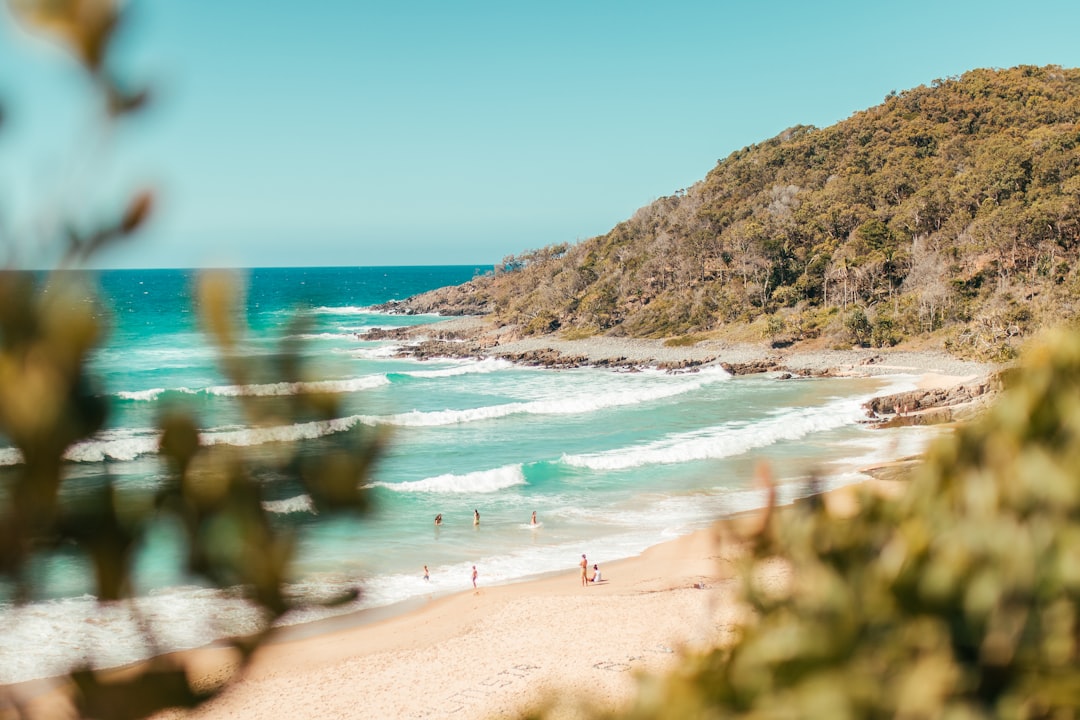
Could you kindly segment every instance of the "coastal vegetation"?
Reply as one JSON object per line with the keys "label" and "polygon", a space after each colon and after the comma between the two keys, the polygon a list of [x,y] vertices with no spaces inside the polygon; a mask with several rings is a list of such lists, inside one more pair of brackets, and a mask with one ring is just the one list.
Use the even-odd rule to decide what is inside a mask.
{"label": "coastal vegetation", "polygon": [[1077,316],[1080,286],[1080,69],[1023,66],[1003,70],[979,69],[887,96],[884,102],[825,129],[800,125],[721,159],[702,181],[653,202],[605,234],[574,245],[563,243],[507,257],[489,274],[465,285],[411,299],[397,309],[485,315],[524,334],[565,333],[664,338],[700,333],[783,344],[811,340],[827,346],[889,346],[910,340],[944,347],[958,356],[995,361],[1013,359],[1022,341],[1048,322],[1070,322]]}

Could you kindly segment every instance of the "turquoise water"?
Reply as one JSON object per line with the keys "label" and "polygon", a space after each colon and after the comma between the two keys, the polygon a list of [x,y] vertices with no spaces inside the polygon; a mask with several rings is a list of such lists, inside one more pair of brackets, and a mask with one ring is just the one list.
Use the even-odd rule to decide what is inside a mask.
{"label": "turquoise water", "polygon": [[[181,401],[201,419],[203,442],[244,445],[256,453],[272,447],[271,438],[303,438],[303,452],[317,453],[334,434],[361,425],[389,427],[393,442],[369,481],[377,512],[360,520],[326,519],[313,513],[307,497],[272,473],[261,477],[267,507],[279,523],[304,529],[293,590],[319,597],[360,585],[363,597],[342,612],[463,589],[475,564],[482,584],[506,583],[542,572],[574,568],[581,552],[602,565],[699,528],[724,515],[761,505],[764,494],[752,484],[756,466],[767,461],[788,500],[801,492],[810,471],[824,476],[828,486],[856,482],[860,464],[918,450],[932,436],[925,430],[870,431],[861,425],[861,403],[873,395],[911,386],[914,378],[776,380],[765,376],[732,378],[718,368],[679,374],[592,369],[552,370],[517,367],[499,360],[412,360],[395,358],[393,344],[363,339],[368,328],[435,322],[438,317],[390,316],[372,311],[371,305],[466,281],[488,267],[259,269],[245,273],[248,356],[270,358],[297,316],[304,318],[303,355],[318,369],[319,389],[339,394],[341,416],[331,423],[300,424],[267,431],[247,427],[235,401],[239,395],[273,398],[296,391],[267,379],[242,387],[229,386],[215,366],[215,351],[200,334],[190,300],[191,272],[170,270],[104,272],[98,277],[114,328],[92,365],[112,408],[108,429],[70,450],[68,502],[108,469],[123,490],[154,489],[164,477],[156,457],[155,419],[166,404]],[[56,674],[76,659],[107,667],[151,655],[124,607],[101,609],[89,595],[86,567],[75,557],[57,557],[41,569],[47,588],[34,604],[22,607],[0,605],[0,683]],[[194,647],[252,626],[254,619],[242,603],[182,576],[175,533],[165,526],[150,538],[138,557],[139,610],[154,627],[164,649]],[[16,451],[0,446],[0,464],[19,463]],[[286,624],[317,619],[317,611],[286,616]],[[429,582],[421,579],[424,564],[432,570]],[[480,511],[481,525],[472,526],[473,510]],[[528,524],[534,510],[540,525]]]}

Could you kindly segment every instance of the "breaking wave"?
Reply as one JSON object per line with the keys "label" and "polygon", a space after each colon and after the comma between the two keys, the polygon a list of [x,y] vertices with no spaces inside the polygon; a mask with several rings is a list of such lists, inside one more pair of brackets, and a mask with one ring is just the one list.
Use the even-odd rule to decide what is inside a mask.
{"label": "breaking wave", "polygon": [[855,423],[865,415],[861,408],[862,399],[846,399],[832,402],[820,407],[790,409],[756,422],[734,422],[686,433],[680,433],[638,446],[620,448],[601,452],[563,456],[561,460],[568,465],[596,470],[618,470],[657,464],[670,464],[730,457],[782,441],[799,439],[809,434],[834,429]]}
{"label": "breaking wave", "polygon": [[513,464],[489,470],[485,470],[462,474],[445,474],[414,481],[395,483],[377,482],[371,483],[369,487],[379,487],[398,492],[419,493],[491,493],[514,486],[527,484],[521,464]]}

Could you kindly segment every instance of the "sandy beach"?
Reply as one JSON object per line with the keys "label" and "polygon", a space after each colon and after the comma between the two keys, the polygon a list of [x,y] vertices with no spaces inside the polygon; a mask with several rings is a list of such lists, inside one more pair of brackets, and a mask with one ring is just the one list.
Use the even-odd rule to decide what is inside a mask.
{"label": "sandy beach", "polygon": [[[260,653],[244,680],[191,716],[201,718],[375,718],[514,717],[536,703],[558,697],[565,717],[575,717],[579,701],[611,708],[632,697],[636,672],[659,672],[671,667],[681,649],[706,648],[723,641],[736,617],[729,555],[735,551],[718,542],[715,531],[703,531],[651,549],[638,558],[603,564],[603,582],[582,588],[577,571],[511,585],[486,588],[481,572],[479,590],[432,600],[417,610],[384,621],[269,646]],[[227,658],[222,651],[203,652],[198,663],[211,676]]]}
{"label": "sandy beach", "polygon": [[[591,704],[611,710],[631,700],[640,673],[660,673],[673,667],[681,654],[716,646],[730,639],[741,614],[736,602],[736,561],[740,551],[735,523],[756,523],[753,516],[719,521],[714,527],[652,547],[638,557],[609,562],[604,558],[588,558],[600,564],[604,581],[582,587],[576,567],[579,558],[567,557],[567,571],[510,585],[488,586],[479,566],[478,590],[431,598],[373,622],[371,615],[342,619],[321,626],[291,628],[260,650],[240,681],[194,712],[169,711],[156,717],[288,719],[311,718],[513,718],[542,703],[555,703],[557,718],[582,718],[581,708]],[[809,369],[831,369],[856,374],[919,373],[921,388],[941,388],[976,379],[993,368],[934,353],[847,351],[788,354],[784,363]],[[751,352],[713,347],[670,348],[650,341],[592,339],[557,347],[562,352],[593,358],[629,356],[644,362],[698,360],[752,361]],[[211,684],[230,671],[236,661],[228,650],[211,648],[184,653],[199,684]],[[828,494],[829,502],[850,512],[855,494],[851,486]],[[57,717],[56,694],[37,698],[39,717]],[[895,493],[895,485],[882,482],[879,486]],[[758,358],[772,352],[758,347]],[[500,348],[523,349],[508,342]]]}
{"label": "sandy beach", "polygon": [[[576,570],[531,581],[496,587],[481,586],[478,590],[432,600],[419,609],[383,621],[273,644],[262,650],[243,680],[194,713],[164,713],[158,717],[293,719],[300,718],[514,718],[543,703],[555,718],[582,718],[591,705],[609,710],[632,702],[640,675],[662,673],[674,667],[682,653],[707,650],[731,639],[741,615],[737,600],[737,567],[742,537],[760,523],[759,514],[749,514],[651,548],[640,556],[602,565],[603,582],[582,587]],[[215,678],[231,661],[224,650],[204,650],[193,654],[198,675]],[[835,514],[855,512],[858,490],[850,486],[825,494]],[[898,483],[871,481],[866,485],[882,492],[898,492]],[[783,582],[781,569],[758,582]]]}

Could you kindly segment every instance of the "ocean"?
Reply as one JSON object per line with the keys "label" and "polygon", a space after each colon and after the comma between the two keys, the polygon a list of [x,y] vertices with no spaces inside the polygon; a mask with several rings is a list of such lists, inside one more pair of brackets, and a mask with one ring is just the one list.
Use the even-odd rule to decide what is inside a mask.
{"label": "ocean", "polygon": [[[926,428],[868,430],[860,404],[875,395],[913,388],[914,376],[780,380],[770,376],[732,377],[718,367],[679,373],[588,368],[560,370],[521,367],[499,360],[416,360],[398,357],[392,342],[365,340],[368,330],[436,322],[440,317],[387,315],[372,306],[473,278],[490,266],[255,269],[243,272],[249,356],[270,356],[303,317],[302,355],[319,370],[321,390],[338,394],[342,402],[339,423],[279,427],[272,433],[248,427],[236,403],[238,395],[282,396],[296,388],[275,383],[230,386],[217,368],[215,348],[201,335],[191,301],[193,270],[107,270],[96,275],[112,329],[90,365],[111,408],[107,429],[67,453],[65,499],[75,503],[86,487],[109,472],[121,491],[151,491],[162,483],[154,422],[164,407],[180,402],[200,419],[203,442],[243,445],[252,452],[271,451],[275,439],[294,438],[316,453],[322,437],[360,424],[390,429],[390,444],[368,481],[375,511],[360,518],[321,517],[307,497],[272,477],[264,478],[265,505],[278,523],[300,530],[302,539],[292,577],[292,592],[323,598],[359,585],[361,598],[341,608],[293,612],[281,620],[285,625],[440,595],[471,587],[471,567],[477,566],[481,586],[507,583],[554,571],[573,571],[582,552],[599,564],[638,554],[648,547],[706,526],[717,518],[763,505],[765,494],[753,481],[756,469],[766,462],[786,503],[804,493],[812,474],[830,488],[863,480],[859,467],[921,450],[935,432]],[[110,668],[168,650],[192,648],[256,627],[251,611],[232,594],[197,585],[181,571],[176,535],[165,528],[149,537],[136,556],[136,606],[158,641],[149,645],[124,604],[102,607],[92,596],[87,563],[74,555],[59,554],[41,565],[39,594],[30,604],[14,605],[10,587],[0,586],[0,684],[61,674],[77,662]],[[20,456],[0,440],[0,465],[17,464]]]}

